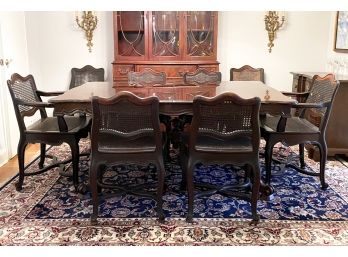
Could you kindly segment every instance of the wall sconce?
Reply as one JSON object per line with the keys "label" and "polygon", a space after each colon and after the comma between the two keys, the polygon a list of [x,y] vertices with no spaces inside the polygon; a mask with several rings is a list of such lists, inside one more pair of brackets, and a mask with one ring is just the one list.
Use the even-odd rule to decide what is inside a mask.
{"label": "wall sconce", "polygon": [[269,49],[269,52],[271,52],[273,46],[274,46],[273,42],[275,38],[276,34],[276,31],[280,29],[284,23],[285,19],[284,15],[282,16],[281,17],[281,21],[279,18],[278,12],[274,11],[268,11],[266,15],[264,20],[265,22],[265,28],[268,33],[269,41],[268,45]]}
{"label": "wall sconce", "polygon": [[[95,29],[97,25],[98,20],[97,17],[94,12],[90,11],[83,11],[80,18],[78,12],[75,13],[76,18],[76,22],[79,27],[84,30],[87,41],[87,47],[89,48],[89,52],[93,51],[91,49],[91,48],[93,45],[92,41],[93,37],[93,32]],[[81,22],[80,20],[81,18]]]}

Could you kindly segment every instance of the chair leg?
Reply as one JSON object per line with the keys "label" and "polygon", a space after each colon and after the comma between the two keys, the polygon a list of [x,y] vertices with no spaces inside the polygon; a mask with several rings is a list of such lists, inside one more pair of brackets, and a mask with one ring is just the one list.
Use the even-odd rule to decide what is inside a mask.
{"label": "chair leg", "polygon": [[42,169],[45,161],[46,149],[46,144],[42,143],[40,145],[40,160],[39,165],[38,163],[40,169]]}
{"label": "chair leg", "polygon": [[260,218],[258,214],[257,213],[257,202],[259,198],[260,186],[261,182],[260,173],[259,163],[252,165],[252,176],[251,176],[253,180],[252,185],[251,202],[252,220],[252,224],[256,225],[259,221]]}
{"label": "chair leg", "polygon": [[266,179],[266,184],[270,185],[271,175],[271,171],[272,157],[274,144],[269,141],[271,140],[267,140],[266,142],[265,151],[265,166],[266,174],[265,181]]}
{"label": "chair leg", "polygon": [[[104,165],[99,165],[97,176],[97,181],[102,181],[103,177],[103,173],[104,175],[103,171],[105,170],[106,166]],[[98,194],[102,193],[102,187],[98,186],[98,183],[97,186],[97,190]]]}
{"label": "chair leg", "polygon": [[194,190],[193,175],[195,164],[189,159],[186,172],[187,183],[188,199],[188,211],[186,219],[187,222],[192,222],[193,220],[193,213],[194,195]]}
{"label": "chair leg", "polygon": [[23,140],[20,140],[18,144],[17,151],[18,158],[19,174],[19,179],[17,183],[15,185],[17,191],[21,191],[22,189],[23,184],[24,180],[25,172],[24,164],[25,160],[25,149],[27,145],[27,142]]}
{"label": "chair leg", "polygon": [[100,171],[100,166],[99,164],[92,161],[89,173],[90,184],[90,188],[92,196],[92,200],[93,210],[91,217],[91,223],[92,225],[96,225],[97,224],[98,210],[99,205],[98,198],[98,174]]}
{"label": "chair leg", "polygon": [[249,165],[245,165],[244,170],[245,170],[244,179],[244,183],[247,183],[250,178],[250,180],[252,179],[251,176],[252,176],[251,171],[251,166]]}
{"label": "chair leg", "polygon": [[163,198],[164,186],[165,170],[164,166],[163,159],[161,159],[158,161],[158,165],[156,165],[156,167],[158,175],[158,179],[157,198],[157,211],[160,223],[161,222],[163,222],[165,218],[163,211]]}
{"label": "chair leg", "polygon": [[78,181],[79,163],[79,145],[77,140],[73,140],[75,141],[69,143],[71,150],[72,157],[73,173],[73,182],[75,189],[76,193],[78,190]]}
{"label": "chair leg", "polygon": [[187,148],[183,142],[180,143],[179,159],[180,165],[182,172],[182,179],[180,185],[180,190],[186,190],[187,186],[187,165],[188,157],[187,159],[188,154],[187,152]]}
{"label": "chair leg", "polygon": [[300,144],[299,145],[299,152],[300,162],[300,166],[303,170],[304,169],[306,165],[304,159],[304,144],[302,143]]}
{"label": "chair leg", "polygon": [[318,146],[320,153],[320,171],[319,175],[322,189],[324,190],[328,188],[328,184],[325,181],[325,167],[327,159],[327,146],[325,141],[323,141],[319,143]]}
{"label": "chair leg", "polygon": [[163,157],[165,161],[169,162],[170,160],[170,142],[168,134],[168,132],[167,131],[162,133],[162,139],[164,143],[163,146]]}

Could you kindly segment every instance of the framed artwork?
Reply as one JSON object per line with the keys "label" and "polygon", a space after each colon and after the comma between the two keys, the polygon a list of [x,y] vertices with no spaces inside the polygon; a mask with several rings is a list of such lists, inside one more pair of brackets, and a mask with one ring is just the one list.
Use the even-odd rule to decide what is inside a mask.
{"label": "framed artwork", "polygon": [[337,52],[348,52],[348,11],[338,11],[337,14],[336,28],[335,39],[335,43],[334,50]]}

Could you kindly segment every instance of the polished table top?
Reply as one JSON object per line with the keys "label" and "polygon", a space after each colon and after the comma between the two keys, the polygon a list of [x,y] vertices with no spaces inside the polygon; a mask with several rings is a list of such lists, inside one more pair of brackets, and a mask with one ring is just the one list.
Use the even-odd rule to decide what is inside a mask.
{"label": "polished table top", "polygon": [[[209,89],[210,96],[215,96],[225,92],[233,92],[244,98],[260,97],[261,101],[260,113],[270,113],[275,115],[279,114],[284,115],[290,115],[291,107],[297,101],[282,94],[281,92],[258,81],[224,81],[218,86],[203,86],[181,85],[158,87],[151,87],[150,95],[157,95],[160,99],[160,113],[173,116],[183,114],[192,113],[192,100],[195,95],[201,94],[202,89]],[[49,102],[54,104],[54,114],[58,116],[69,115],[79,112],[92,113],[91,102],[92,95],[105,98],[109,98],[117,94],[117,90],[129,89],[127,87],[119,88],[113,88],[111,83],[107,82],[87,82],[87,83],[69,90],[59,96],[49,99]],[[192,96],[190,100],[183,100],[182,91],[188,91]],[[146,88],[130,87],[130,90],[135,89],[146,90]],[[166,99],[161,99],[163,95],[164,90],[166,94]]]}
{"label": "polished table top", "polygon": [[[259,97],[263,103],[293,104],[297,101],[284,95],[279,91],[259,81],[223,81],[220,85],[215,88],[215,96],[225,92],[233,92],[244,98],[248,98]],[[50,99],[49,102],[56,104],[64,103],[90,103],[92,95],[105,98],[109,98],[113,96],[117,93],[117,89],[113,88],[111,83],[107,82],[87,82],[87,83],[69,90],[63,94]],[[179,85],[170,87],[170,89],[174,92],[183,88],[189,88],[193,91],[196,87],[198,91],[201,87],[186,85]],[[164,100],[160,99],[160,102],[169,102],[174,103],[187,102],[192,102],[192,100],[187,100],[177,99],[173,98]],[[160,86],[155,88],[161,88]],[[169,87],[164,87],[168,89]]]}

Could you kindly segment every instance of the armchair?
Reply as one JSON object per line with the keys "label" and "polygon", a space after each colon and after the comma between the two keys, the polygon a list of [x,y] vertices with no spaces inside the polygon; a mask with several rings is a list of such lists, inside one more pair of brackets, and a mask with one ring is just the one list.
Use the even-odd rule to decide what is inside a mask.
{"label": "armchair", "polygon": [[[329,186],[325,181],[325,165],[327,158],[327,147],[325,139],[326,129],[331,110],[331,103],[333,102],[339,86],[339,82],[334,80],[333,76],[329,75],[322,78],[315,74],[312,81],[309,93],[289,93],[288,96],[307,96],[305,103],[296,103],[293,107],[298,110],[299,116],[295,115],[291,117],[282,117],[268,116],[264,117],[261,127],[261,134],[266,142],[265,151],[266,181],[267,185],[271,183],[271,170],[272,154],[274,145],[279,142],[283,142],[289,145],[294,145],[299,144],[300,163],[300,167],[292,165],[297,171],[305,174],[320,177],[321,186],[324,190]],[[305,169],[304,152],[304,143],[314,144],[319,148],[320,154],[320,167],[319,172],[312,172]],[[318,119],[319,115],[322,118]]]}
{"label": "armchair", "polygon": [[[16,184],[16,190],[21,191],[24,180],[24,177],[41,173],[59,165],[61,163],[55,163],[51,165],[44,167],[44,163],[46,155],[46,144],[53,145],[59,145],[64,142],[69,144],[71,149],[73,168],[73,181],[76,191],[78,184],[79,144],[80,139],[88,136],[91,119],[86,117],[66,117],[65,121],[67,125],[67,131],[61,132],[59,128],[57,117],[48,117],[45,108],[52,108],[53,104],[42,102],[41,96],[56,96],[63,92],[57,92],[47,93],[37,90],[33,76],[29,75],[24,78],[15,72],[7,82],[15,111],[20,133],[20,137],[17,150],[19,170],[19,180]],[[25,149],[28,143],[40,143],[41,151],[39,165],[40,170],[32,173],[25,173],[24,160],[24,155]],[[27,116],[32,116],[38,111],[40,112],[41,118],[29,126],[26,126],[24,119]]]}

